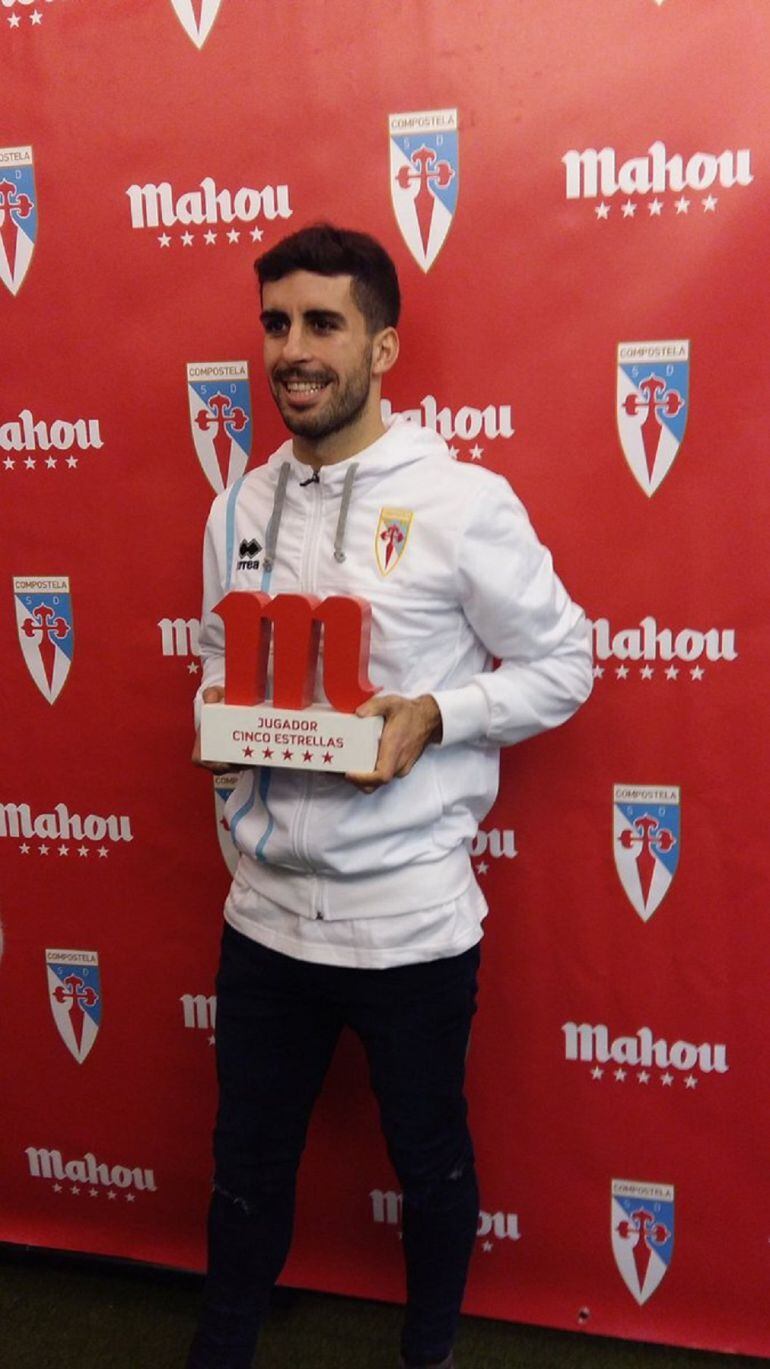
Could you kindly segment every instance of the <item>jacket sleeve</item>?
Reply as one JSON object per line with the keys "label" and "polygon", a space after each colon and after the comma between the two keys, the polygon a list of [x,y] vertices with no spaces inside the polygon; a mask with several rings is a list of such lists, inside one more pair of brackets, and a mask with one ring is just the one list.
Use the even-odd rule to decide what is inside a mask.
{"label": "jacket sleeve", "polygon": [[194,699],[195,723],[198,728],[200,724],[200,711],[203,690],[212,685],[223,685],[225,677],[224,660],[224,629],[222,621],[212,610],[227,592],[227,568],[225,564],[225,541],[222,517],[221,500],[214,501],[204,534],[203,555],[203,598],[199,639],[202,668],[201,682]]}
{"label": "jacket sleeve", "polygon": [[589,696],[593,681],[590,627],[581,608],[572,602],[554,571],[551,555],[538,540],[523,507],[504,479],[496,480],[474,501],[466,527],[459,541],[456,573],[460,602],[467,621],[490,655],[500,660],[499,668],[475,674],[466,684],[432,693],[442,714],[443,746],[465,741],[484,741],[508,746],[566,721]]}

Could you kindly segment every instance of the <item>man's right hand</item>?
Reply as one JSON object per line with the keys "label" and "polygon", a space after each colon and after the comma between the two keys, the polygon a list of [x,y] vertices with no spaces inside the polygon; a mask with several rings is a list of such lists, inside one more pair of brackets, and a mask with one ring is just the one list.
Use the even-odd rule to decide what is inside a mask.
{"label": "man's right hand", "polygon": [[[197,731],[191,758],[193,764],[206,769],[215,774],[222,774],[239,768],[238,766],[227,763],[219,763],[202,760],[200,752],[200,732]],[[203,690],[202,700],[205,704],[222,702],[224,698],[224,688],[220,686],[208,686]]]}

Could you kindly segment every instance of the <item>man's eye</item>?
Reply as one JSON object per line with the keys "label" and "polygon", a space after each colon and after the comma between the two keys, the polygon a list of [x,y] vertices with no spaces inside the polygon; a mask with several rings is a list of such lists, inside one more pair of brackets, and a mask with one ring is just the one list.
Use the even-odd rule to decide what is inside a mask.
{"label": "man's eye", "polygon": [[278,336],[286,331],[286,324],[280,320],[273,320],[269,319],[264,321],[263,325],[266,334],[270,336]]}
{"label": "man's eye", "polygon": [[334,330],[336,326],[333,320],[325,319],[318,319],[314,321],[313,328],[317,331],[323,333],[328,333]]}

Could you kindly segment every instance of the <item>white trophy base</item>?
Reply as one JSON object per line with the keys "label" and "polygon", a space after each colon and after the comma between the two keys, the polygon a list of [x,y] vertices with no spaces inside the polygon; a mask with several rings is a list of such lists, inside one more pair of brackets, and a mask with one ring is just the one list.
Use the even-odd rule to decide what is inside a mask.
{"label": "white trophy base", "polygon": [[360,718],[353,714],[340,713],[319,704],[300,710],[279,709],[263,704],[246,706],[211,703],[201,706],[201,758],[206,761],[238,764],[242,766],[267,766],[309,771],[370,773],[374,769],[383,722],[382,717]]}

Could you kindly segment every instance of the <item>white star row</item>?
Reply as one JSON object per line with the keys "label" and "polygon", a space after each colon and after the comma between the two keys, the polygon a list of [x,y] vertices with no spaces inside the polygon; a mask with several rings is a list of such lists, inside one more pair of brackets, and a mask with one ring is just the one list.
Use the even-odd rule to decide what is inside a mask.
{"label": "white star row", "polygon": [[[64,842],[57,847],[59,857],[65,857],[69,855],[70,849]],[[37,848],[40,855],[47,856],[52,848],[49,844],[42,843]],[[82,845],[76,849],[80,858],[88,857],[91,848]],[[20,853],[27,855],[31,852],[32,847],[29,843],[24,842],[19,845]],[[109,854],[108,848],[104,846],[100,846],[97,850],[99,858],[107,858]]]}
{"label": "white star row", "polygon": [[[35,10],[28,17],[32,25],[38,25],[42,23],[42,14]],[[9,16],[7,21],[10,27],[18,28],[21,22],[21,16],[17,14]]]}
{"label": "white star row", "polygon": [[[635,202],[629,198],[620,207],[624,218],[631,218],[635,216],[639,203],[645,203],[650,217],[660,217],[665,203],[656,197],[651,201]],[[677,215],[687,214],[693,201],[683,196],[674,202],[674,207]],[[715,213],[718,202],[718,197],[709,195],[702,198],[701,204],[705,213]],[[599,220],[607,220],[613,207],[603,201],[595,207],[594,212]]]}
{"label": "white star row", "polygon": [[[644,1085],[649,1084],[651,1076],[648,1070],[641,1070],[636,1075],[637,1082]],[[618,1082],[624,1082],[629,1072],[621,1067],[610,1072]],[[675,1076],[668,1071],[659,1076],[662,1085],[668,1087],[672,1086]],[[685,1087],[690,1090],[697,1087],[699,1080],[691,1074],[684,1079]],[[598,1080],[603,1077],[605,1070],[597,1064],[590,1072],[593,1079]]]}
{"label": "white star row", "polygon": [[[68,1191],[74,1196],[79,1196],[81,1192],[81,1186],[74,1184],[70,1186]],[[65,1186],[55,1182],[52,1186],[54,1192],[60,1193],[65,1191]],[[115,1201],[119,1195],[112,1189],[108,1189],[107,1194],[108,1200]],[[88,1191],[88,1196],[94,1198],[99,1196],[99,1190],[91,1187]],[[125,1202],[135,1202],[135,1195],[131,1193],[124,1193]]]}
{"label": "white star row", "polygon": [[[29,470],[36,470],[37,458],[32,457],[28,457],[19,463]],[[40,458],[41,462],[49,469],[56,469],[58,458],[49,455],[43,463],[43,458]],[[71,469],[75,469],[78,464],[78,457],[71,455],[65,461],[63,457],[61,462]],[[9,456],[4,459],[2,464],[6,470],[11,470],[15,468],[16,464],[16,459]]]}
{"label": "white star row", "polygon": [[[644,680],[651,680],[655,674],[655,668],[647,665],[639,669],[639,675]],[[681,672],[680,668],[671,665],[663,672],[667,680],[676,680]],[[698,666],[693,666],[688,672],[694,681],[700,682],[705,674],[705,670]],[[631,673],[630,668],[622,665],[615,668],[614,673],[618,679],[625,680]],[[603,679],[606,668],[596,664],[593,668],[593,678]]]}
{"label": "white star row", "polygon": [[[241,235],[241,230],[232,229],[223,234],[230,243],[238,243]],[[217,232],[210,230],[201,235],[206,245],[212,245],[216,243],[218,236]],[[188,230],[180,235],[182,245],[186,247],[192,245],[195,240],[195,235]],[[263,231],[256,226],[249,231],[252,242],[261,242],[263,237]],[[172,237],[165,232],[157,237],[161,248],[167,248],[171,245]]]}

